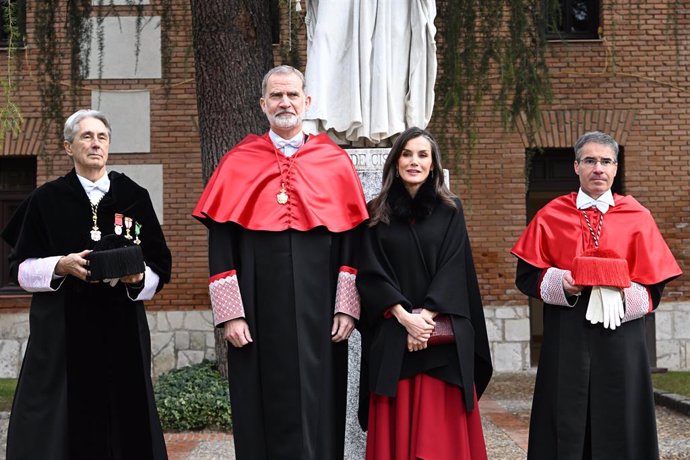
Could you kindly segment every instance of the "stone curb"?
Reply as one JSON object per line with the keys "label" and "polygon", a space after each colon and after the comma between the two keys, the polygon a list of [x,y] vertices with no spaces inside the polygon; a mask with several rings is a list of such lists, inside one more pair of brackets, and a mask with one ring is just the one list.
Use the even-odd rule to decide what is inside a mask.
{"label": "stone curb", "polygon": [[680,395],[663,391],[662,390],[654,389],[654,400],[656,404],[663,406],[678,412],[686,416],[690,416],[690,398]]}

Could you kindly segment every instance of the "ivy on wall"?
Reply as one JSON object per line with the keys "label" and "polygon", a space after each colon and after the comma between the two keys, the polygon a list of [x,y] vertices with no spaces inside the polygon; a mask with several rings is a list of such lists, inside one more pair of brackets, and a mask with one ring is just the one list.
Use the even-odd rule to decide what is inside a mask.
{"label": "ivy on wall", "polygon": [[20,132],[23,122],[23,118],[20,110],[13,98],[14,93],[16,90],[16,84],[13,78],[14,60],[18,49],[18,45],[22,38],[18,21],[17,4],[15,0],[8,0],[5,8],[3,12],[2,23],[5,29],[8,38],[7,49],[7,73],[6,78],[0,81],[0,87],[2,90],[2,96],[3,104],[0,108],[0,145],[4,140],[5,135],[9,134],[16,135]]}
{"label": "ivy on wall", "polygon": [[546,17],[558,17],[560,1],[555,0],[454,0],[448,0],[439,4],[439,16],[443,17],[445,28],[440,45],[443,58],[443,70],[438,82],[437,93],[442,95],[441,118],[447,123],[457,127],[460,135],[456,145],[445,152],[450,164],[459,165],[459,159],[465,153],[471,152],[477,141],[477,118],[487,97],[492,96],[492,109],[499,114],[505,127],[512,127],[521,116],[531,144],[534,140],[534,136],[540,125],[540,108],[543,103],[550,101],[552,96],[548,70],[545,59],[546,41]]}

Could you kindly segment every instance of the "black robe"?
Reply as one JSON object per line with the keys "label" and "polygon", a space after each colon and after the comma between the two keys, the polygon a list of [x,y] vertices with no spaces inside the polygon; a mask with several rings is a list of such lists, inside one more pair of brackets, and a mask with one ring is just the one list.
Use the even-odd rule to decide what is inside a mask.
{"label": "black robe", "polygon": [[[389,198],[393,212],[389,224],[380,223],[366,230],[359,266],[357,285],[362,300],[362,314],[360,325],[363,343],[362,360],[362,373],[359,418],[363,428],[367,429],[368,392],[394,397],[399,380],[422,372],[462,388],[466,410],[473,410],[473,386],[480,398],[488,383],[492,372],[492,367],[483,309],[461,202],[456,198],[457,210],[438,201],[427,182],[422,187],[413,201],[397,181],[392,188]],[[384,313],[388,308],[399,303],[409,311],[420,306],[450,316],[456,338],[456,344],[435,345],[412,353],[407,351],[407,331],[394,317],[385,318]]]}
{"label": "black robe", "polygon": [[[334,460],[343,458],[347,378],[347,342],[332,343],[331,336],[339,274],[355,267],[352,261],[358,241],[358,225],[367,218],[363,193],[354,167],[347,154],[324,135],[310,136],[296,154],[288,158],[277,150],[267,134],[262,137],[250,135],[225,155],[206,187],[193,213],[209,230],[209,260],[211,277],[236,274],[243,311],[253,341],[241,348],[228,347],[229,382],[236,456],[238,460]],[[282,186],[287,192],[289,200],[281,205],[275,199]]]}
{"label": "black robe", "polygon": [[343,458],[347,379],[347,342],[331,343],[331,330],[339,268],[344,265],[351,266],[357,229],[342,233],[332,233],[322,226],[306,232],[291,230],[276,232],[248,230],[234,223],[221,224],[206,220],[209,230],[209,255],[211,275],[224,272],[230,267],[236,268],[245,314],[253,342],[241,348],[228,347],[228,361],[235,447],[237,459],[315,460]]}
{"label": "black robe", "polygon": [[[150,374],[151,355],[149,331],[143,303],[129,300],[126,289],[134,299],[141,291],[119,283],[114,287],[104,283],[89,283],[68,275],[57,291],[33,293],[30,312],[30,334],[10,417],[7,447],[7,459],[167,459],[163,436],[155,405]],[[9,259],[15,275],[19,263],[28,258],[42,258],[79,252],[94,246],[90,238],[92,215],[89,199],[73,169],[68,175],[37,188],[20,206],[1,235],[14,248]],[[147,191],[122,174],[110,172],[110,189],[98,205],[98,224],[103,236],[114,233],[114,213],[121,213],[141,223],[140,241],[145,261],[160,278],[158,289],[170,280],[171,257]]]}
{"label": "black robe", "polygon": [[[592,288],[586,288],[573,308],[544,303],[543,322],[544,333],[533,400],[529,434],[528,458],[532,460],[565,460],[600,459],[653,460],[659,457],[657,438],[654,400],[645,337],[645,319],[641,318],[624,323],[613,332],[600,324],[592,325],[585,318]],[[516,285],[526,295],[540,299],[539,286],[543,270],[518,259]],[[658,306],[666,282],[649,286],[654,309]],[[577,299],[570,297],[571,304]]]}

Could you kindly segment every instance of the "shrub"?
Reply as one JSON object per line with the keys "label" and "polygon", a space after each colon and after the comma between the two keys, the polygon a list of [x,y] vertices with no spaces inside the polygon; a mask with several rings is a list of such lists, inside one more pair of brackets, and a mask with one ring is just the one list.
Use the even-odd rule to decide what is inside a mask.
{"label": "shrub", "polygon": [[214,363],[207,361],[180,369],[173,370],[160,376],[154,387],[154,392],[161,423],[164,430],[200,430],[205,428],[230,430],[232,426],[229,398],[228,383],[215,368]]}

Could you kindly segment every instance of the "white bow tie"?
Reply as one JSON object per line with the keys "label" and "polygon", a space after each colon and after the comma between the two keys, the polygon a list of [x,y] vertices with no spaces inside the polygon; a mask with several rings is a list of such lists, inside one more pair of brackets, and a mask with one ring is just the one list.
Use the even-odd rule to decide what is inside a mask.
{"label": "white bow tie", "polygon": [[106,194],[108,191],[105,185],[106,184],[86,184],[84,187],[87,194],[89,194],[94,191],[98,191],[104,194]]}
{"label": "white bow tie", "polygon": [[299,136],[301,137],[294,138],[290,140],[278,139],[275,143],[276,148],[282,150],[286,147],[290,147],[294,149],[299,149],[303,144],[303,136]]}
{"label": "white bow tie", "polygon": [[608,203],[602,201],[596,200],[592,200],[584,205],[583,208],[584,209],[591,207],[596,207],[600,212],[605,213],[607,212],[610,206]]}

